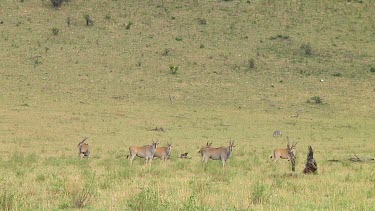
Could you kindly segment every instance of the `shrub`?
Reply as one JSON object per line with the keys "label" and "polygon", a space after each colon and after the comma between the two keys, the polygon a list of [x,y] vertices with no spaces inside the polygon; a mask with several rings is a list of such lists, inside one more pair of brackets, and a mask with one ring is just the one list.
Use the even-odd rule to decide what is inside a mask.
{"label": "shrub", "polygon": [[174,75],[177,74],[178,66],[176,66],[170,65],[170,73]]}
{"label": "shrub", "polygon": [[60,30],[56,28],[52,28],[52,31],[53,35],[56,35],[54,36],[58,35],[59,31]]}
{"label": "shrub", "polygon": [[134,25],[132,24],[134,23],[130,22],[126,25],[125,29],[128,30],[130,29],[131,25]]}
{"label": "shrub", "polygon": [[86,21],[86,25],[88,26],[92,26],[93,25],[93,21],[91,17],[87,14],[84,16],[84,18]]}
{"label": "shrub", "polygon": [[250,69],[255,68],[255,60],[252,58],[248,60],[248,68]]}
{"label": "shrub", "polygon": [[171,49],[167,48],[165,48],[162,53],[162,56],[166,56],[170,55],[171,51]]}
{"label": "shrub", "polygon": [[200,205],[197,201],[197,197],[195,195],[191,195],[186,203],[184,203],[182,208],[180,209],[184,211],[186,210],[187,211],[195,211],[204,210],[208,210],[208,208],[203,205]]}
{"label": "shrub", "polygon": [[51,0],[52,6],[58,8],[56,7],[60,7],[64,0]]}
{"label": "shrub", "polygon": [[342,77],[342,73],[335,73],[331,76],[338,77]]}
{"label": "shrub", "polygon": [[303,44],[300,46],[300,50],[301,48],[305,53],[307,55],[312,55],[312,48],[310,44]]}
{"label": "shrub", "polygon": [[314,96],[312,97],[306,102],[311,103],[322,104],[322,99],[318,96]]}
{"label": "shrub", "polygon": [[207,20],[204,18],[198,18],[198,23],[201,25],[206,25],[207,24]]}
{"label": "shrub", "polygon": [[371,67],[370,70],[370,72],[375,73],[375,67]]}

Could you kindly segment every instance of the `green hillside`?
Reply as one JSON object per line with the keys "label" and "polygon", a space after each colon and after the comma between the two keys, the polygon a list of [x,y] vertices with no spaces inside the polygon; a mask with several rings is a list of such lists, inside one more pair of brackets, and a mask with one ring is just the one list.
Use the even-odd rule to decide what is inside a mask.
{"label": "green hillside", "polygon": [[[284,209],[301,210],[369,210],[375,208],[373,162],[354,163],[347,160],[355,155],[364,159],[374,157],[375,117],[375,2],[368,0],[298,0],[199,1],[165,0],[153,1],[89,0],[65,0],[59,8],[54,8],[49,0],[1,0],[0,5],[0,182],[0,210],[50,210],[83,208],[93,210],[276,210]],[[163,146],[172,141],[174,147],[169,161],[154,160],[151,166],[145,165],[143,159],[135,159],[132,167],[127,159],[129,147],[149,144],[154,140],[159,140]],[[213,147],[226,146],[233,138],[236,146],[223,171],[220,161],[211,161],[202,166],[199,148],[209,142],[213,142]],[[286,147],[286,135],[294,142],[298,142],[296,172],[292,172],[289,161],[269,159],[274,149]],[[318,166],[318,173],[314,175],[303,175],[309,144],[313,147]],[[77,143],[87,136],[92,151],[89,159],[79,160],[77,156]],[[283,138],[271,137],[275,129],[283,132]],[[179,155],[187,151],[192,159],[180,159]],[[93,24],[88,26],[84,17],[92,19]]]}

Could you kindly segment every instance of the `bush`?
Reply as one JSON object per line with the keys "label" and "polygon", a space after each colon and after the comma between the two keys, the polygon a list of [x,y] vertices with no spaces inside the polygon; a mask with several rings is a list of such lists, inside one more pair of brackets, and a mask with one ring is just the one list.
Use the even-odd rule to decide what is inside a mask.
{"label": "bush", "polygon": [[249,61],[248,59],[248,68],[250,69],[255,68],[255,61],[252,57]]}
{"label": "bush", "polygon": [[174,75],[177,74],[178,66],[176,66],[170,65],[170,73]]}
{"label": "bush", "polygon": [[92,26],[93,25],[93,21],[91,17],[87,14],[84,16],[84,18],[86,21],[86,25],[88,26]]}
{"label": "bush", "polygon": [[375,67],[371,67],[370,70],[370,72],[375,73]]}
{"label": "bush", "polygon": [[251,198],[253,204],[261,204],[267,202],[269,199],[269,194],[267,194],[266,186],[263,183],[259,182],[253,186],[253,188]]}
{"label": "bush", "polygon": [[312,97],[308,100],[306,101],[309,103],[323,104],[322,103],[322,99],[318,96],[314,96]]}
{"label": "bush", "polygon": [[52,6],[55,7],[60,7],[64,0],[51,0]]}
{"label": "bush", "polygon": [[56,28],[52,28],[52,31],[53,35],[56,35],[54,36],[58,35],[59,31],[60,30]]}
{"label": "bush", "polygon": [[331,76],[338,77],[342,77],[342,73],[335,73]]}
{"label": "bush", "polygon": [[312,55],[312,48],[310,44],[302,44],[300,47],[300,49],[304,50],[305,54],[308,55]]}

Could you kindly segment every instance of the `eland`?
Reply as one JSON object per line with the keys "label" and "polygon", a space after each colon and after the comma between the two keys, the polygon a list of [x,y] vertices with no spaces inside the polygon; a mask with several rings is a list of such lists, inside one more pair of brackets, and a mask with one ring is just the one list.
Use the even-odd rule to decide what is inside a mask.
{"label": "eland", "polygon": [[146,164],[149,163],[151,164],[153,158],[156,150],[158,146],[159,142],[158,141],[156,142],[153,141],[151,145],[146,145],[141,147],[133,146],[129,147],[129,150],[130,154],[127,158],[131,161],[130,162],[132,166],[132,162],[135,156],[143,158],[147,159],[146,160]]}
{"label": "eland", "polygon": [[202,163],[207,163],[207,162],[209,158],[213,160],[221,160],[224,169],[226,161],[229,159],[232,153],[234,146],[235,148],[234,141],[230,141],[228,147],[224,147],[214,148],[210,147],[211,143],[209,146],[207,142],[207,144],[206,147],[202,147],[200,151],[200,152],[202,156]]}
{"label": "eland", "polygon": [[167,147],[163,147],[157,148],[155,152],[153,157],[156,158],[158,157],[159,158],[164,161],[165,161],[169,158],[173,145],[169,143],[167,143]]}
{"label": "eland", "polygon": [[[284,149],[275,149],[274,152],[273,158],[275,163],[279,158],[284,159],[288,159],[288,161],[292,160],[293,157],[293,160],[296,156],[296,146],[298,142],[297,141],[294,145],[293,142],[291,148],[290,145],[288,137],[287,136],[288,142],[287,147]],[[272,158],[272,157],[273,156],[269,157]]]}

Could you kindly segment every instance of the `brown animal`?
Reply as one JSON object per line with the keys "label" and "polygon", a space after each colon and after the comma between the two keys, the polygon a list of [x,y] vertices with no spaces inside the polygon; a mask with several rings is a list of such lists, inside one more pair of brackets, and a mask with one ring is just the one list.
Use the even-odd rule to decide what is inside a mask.
{"label": "brown animal", "polygon": [[[288,141],[287,148],[283,149],[276,149],[274,150],[274,154],[273,158],[275,163],[279,158],[284,159],[288,159],[288,161],[291,160],[291,155],[293,155],[293,159],[296,155],[296,146],[298,142],[294,144],[292,142],[292,147],[290,147],[289,140],[288,138]],[[273,156],[269,157],[272,158],[272,157]],[[289,152],[290,150],[290,154]]]}
{"label": "brown animal", "polygon": [[204,146],[202,146],[198,152],[199,153],[200,153],[202,157],[203,155],[203,153],[206,149],[211,147],[212,143],[211,141],[211,143],[207,142],[208,143]]}
{"label": "brown animal", "polygon": [[79,151],[78,153],[78,157],[82,159],[84,157],[88,158],[90,154],[90,148],[89,144],[85,143],[84,143],[88,138],[89,137],[85,137],[80,143],[79,141],[78,147],[77,145]]}
{"label": "brown animal", "polygon": [[205,163],[207,162],[209,158],[213,160],[221,160],[224,169],[226,161],[229,159],[232,153],[234,146],[235,148],[234,141],[230,141],[228,147],[223,147],[215,148],[207,147],[202,149],[204,150],[200,150],[202,157],[202,162]]}
{"label": "brown animal", "polygon": [[147,159],[146,160],[146,164],[149,163],[151,164],[153,158],[156,150],[158,146],[159,142],[158,141],[156,142],[153,141],[151,145],[146,145],[141,147],[133,146],[129,147],[129,150],[130,154],[128,157],[130,161],[131,165],[134,158],[136,156]]}
{"label": "brown animal", "polygon": [[157,157],[163,160],[164,161],[165,161],[169,158],[173,145],[169,143],[167,143],[167,147],[161,147],[156,149],[154,156],[154,158],[158,158]]}

